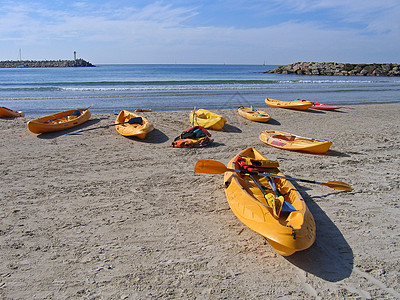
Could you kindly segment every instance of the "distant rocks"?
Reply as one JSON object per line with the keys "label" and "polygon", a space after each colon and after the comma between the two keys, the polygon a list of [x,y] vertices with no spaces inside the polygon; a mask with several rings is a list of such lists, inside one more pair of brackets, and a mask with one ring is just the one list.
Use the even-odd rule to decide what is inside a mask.
{"label": "distant rocks", "polygon": [[372,64],[354,64],[346,63],[324,62],[297,62],[295,63],[278,67],[273,70],[267,71],[264,73],[278,73],[287,74],[310,75],[339,76],[400,76],[400,65],[390,63],[380,64],[376,63]]}
{"label": "distant rocks", "polygon": [[24,60],[26,61],[0,61],[0,68],[34,68],[57,67],[96,67],[92,64],[82,59],[78,59],[74,60],[53,60],[35,61],[29,60],[31,61]]}

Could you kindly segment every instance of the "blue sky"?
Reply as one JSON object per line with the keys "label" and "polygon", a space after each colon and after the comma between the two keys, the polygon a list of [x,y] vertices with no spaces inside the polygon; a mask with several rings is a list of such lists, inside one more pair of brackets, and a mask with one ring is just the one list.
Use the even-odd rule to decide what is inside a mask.
{"label": "blue sky", "polygon": [[60,0],[14,1],[0,0],[0,60],[17,60],[20,48],[22,59],[34,60],[49,59],[72,59],[74,50],[81,57],[95,64],[116,63],[197,63],[225,64],[286,64],[298,61],[329,61],[359,63],[387,62],[400,63],[400,0],[394,0],[255,0],[225,0],[221,1],[195,0],[147,1],[109,0],[68,1]]}

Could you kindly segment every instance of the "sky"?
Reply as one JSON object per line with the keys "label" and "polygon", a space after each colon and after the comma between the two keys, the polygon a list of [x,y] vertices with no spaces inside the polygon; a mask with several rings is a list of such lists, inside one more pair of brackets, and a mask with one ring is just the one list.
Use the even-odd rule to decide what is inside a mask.
{"label": "sky", "polygon": [[75,50],[77,56],[95,64],[253,64],[282,65],[302,61],[357,63],[400,63],[400,0],[216,0],[171,0],[167,1],[139,0],[89,0],[85,1],[43,0],[30,0],[16,1],[0,0],[0,60],[34,60],[73,59]]}

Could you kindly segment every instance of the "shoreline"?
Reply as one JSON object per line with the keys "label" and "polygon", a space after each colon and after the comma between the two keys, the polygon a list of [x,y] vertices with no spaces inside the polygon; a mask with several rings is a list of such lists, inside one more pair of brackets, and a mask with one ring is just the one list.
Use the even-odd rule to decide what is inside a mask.
{"label": "shoreline", "polygon": [[[189,111],[157,111],[142,113],[155,127],[145,140],[130,139],[120,136],[113,127],[90,131],[77,135],[64,135],[60,132],[38,136],[28,131],[26,124],[32,117],[0,120],[3,142],[0,146],[0,161],[2,165],[0,243],[0,296],[5,299],[16,298],[118,298],[209,299],[234,298],[249,299],[264,298],[309,299],[313,297],[332,299],[347,297],[396,299],[400,292],[398,279],[400,254],[397,218],[399,206],[399,127],[396,112],[400,107],[400,103],[380,105],[358,105],[353,109],[328,112],[267,109],[273,119],[268,123],[256,123],[240,117],[234,109],[213,109],[228,120],[223,131],[210,131],[214,140],[212,148],[180,149],[170,147],[173,139],[190,126]],[[193,168],[198,159],[214,159],[225,163],[242,150],[250,146],[255,147],[267,157],[280,163],[280,169],[286,176],[322,181],[337,180],[347,182],[354,188],[354,192],[338,192],[323,186],[303,183],[296,184],[316,221],[317,239],[312,247],[287,258],[278,255],[265,239],[242,224],[231,211],[225,197],[223,175],[194,174]],[[304,136],[330,140],[334,143],[327,155],[315,155],[281,150],[262,144],[257,135],[264,129],[276,129]],[[76,130],[113,124],[117,115],[109,114],[93,114],[91,119]]]}
{"label": "shoreline", "polygon": [[[326,104],[337,106],[355,107],[359,106],[380,105],[387,105],[396,104],[400,103],[400,101],[390,101],[388,102],[369,102],[363,103],[341,102],[336,102],[332,103],[328,102],[323,102]],[[94,104],[94,106],[90,109],[93,115],[111,114],[115,111],[119,111],[126,108],[122,107],[118,107],[110,109],[96,108],[95,105],[92,101],[79,106],[81,108],[87,107]],[[25,113],[25,117],[34,119],[40,117],[52,114],[64,110],[63,108],[58,110],[54,110],[43,112],[39,112],[35,110],[34,112],[23,110],[21,110]],[[138,108],[152,109],[153,112],[175,112],[191,111],[187,108],[177,109],[165,109],[163,110],[145,106],[141,106]],[[263,103],[264,104],[256,108],[262,110],[272,114],[274,109]],[[216,108],[202,107],[202,108],[213,111],[216,110],[229,110],[236,109],[236,107],[228,108]],[[313,109],[309,109],[309,112],[318,112],[318,110]],[[6,107],[11,109],[15,109],[16,105],[11,107],[7,106]],[[70,106],[69,108],[65,108],[65,110],[72,109]],[[246,104],[237,106],[246,106]],[[347,109],[341,109],[345,111]]]}

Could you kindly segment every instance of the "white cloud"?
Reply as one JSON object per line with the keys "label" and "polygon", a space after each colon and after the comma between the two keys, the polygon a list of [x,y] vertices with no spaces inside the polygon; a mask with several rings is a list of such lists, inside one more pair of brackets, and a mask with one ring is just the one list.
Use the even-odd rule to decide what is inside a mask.
{"label": "white cloud", "polygon": [[400,10],[400,2],[397,0],[382,0],[378,1],[366,0],[286,0],[276,0],[275,2],[285,7],[285,9],[295,12],[301,13],[310,12],[328,12],[339,21],[343,21],[349,23],[361,23],[368,31],[376,31],[380,32],[390,30],[399,30]]}
{"label": "white cloud", "polygon": [[[281,0],[276,2],[282,11],[289,10],[297,14],[326,10],[335,15],[338,21],[343,20],[342,26],[336,27],[319,20],[281,21],[277,20],[275,25],[244,29],[234,27],[210,26],[188,26],[186,22],[199,14],[199,10],[193,6],[177,6],[155,2],[141,8],[132,6],[122,8],[111,2],[108,6],[94,5],[89,2],[73,2],[74,10],[55,10],[34,5],[0,6],[0,41],[10,43],[8,47],[16,45],[27,47],[32,55],[60,55],[70,47],[77,49],[95,63],[166,63],[170,62],[193,63],[262,63],[263,59],[272,64],[288,63],[298,60],[325,60],[348,62],[393,62],[400,60],[397,48],[400,43],[399,24],[400,3],[393,1],[374,2],[357,0],[353,1],[329,1]],[[359,23],[363,26],[346,26],[350,23]],[[257,7],[261,2],[253,1],[251,6]],[[32,57],[32,59],[43,59],[43,57]],[[371,13],[377,17],[371,19]]]}

